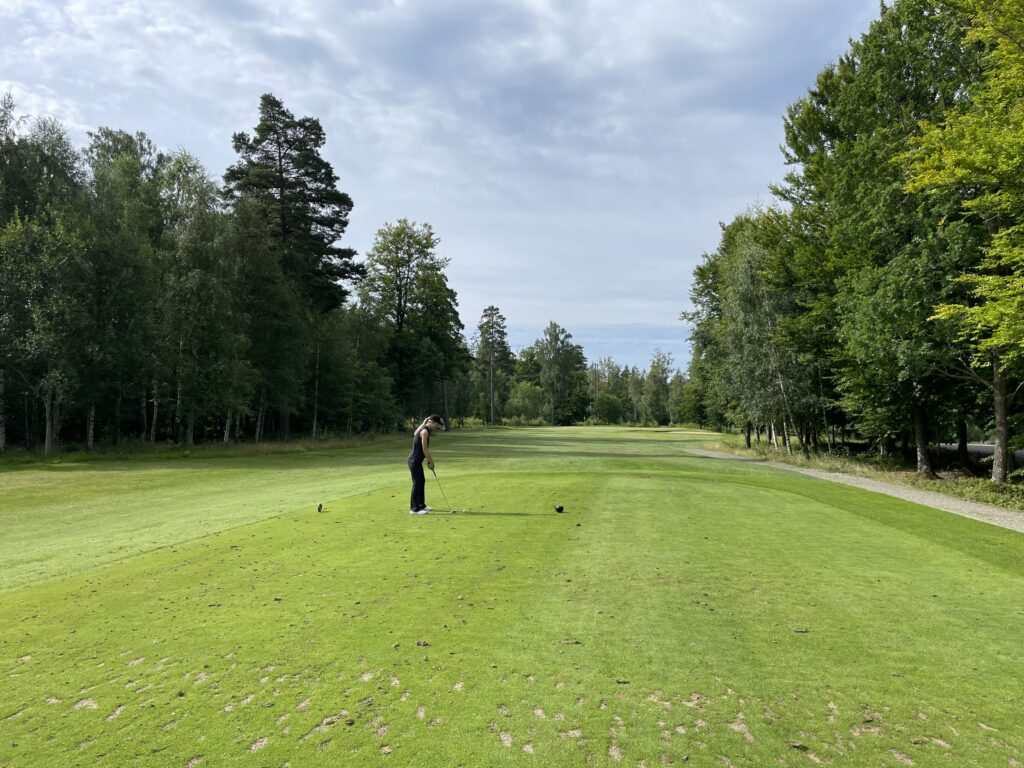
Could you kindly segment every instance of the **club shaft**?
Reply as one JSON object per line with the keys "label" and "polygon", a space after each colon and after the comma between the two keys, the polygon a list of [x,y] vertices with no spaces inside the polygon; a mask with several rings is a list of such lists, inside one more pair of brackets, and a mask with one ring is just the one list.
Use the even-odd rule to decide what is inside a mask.
{"label": "club shaft", "polygon": [[440,481],[435,470],[432,468],[431,470],[438,484],[438,486],[441,491],[443,497],[448,508],[449,512],[451,512],[451,506],[444,491],[443,486]]}

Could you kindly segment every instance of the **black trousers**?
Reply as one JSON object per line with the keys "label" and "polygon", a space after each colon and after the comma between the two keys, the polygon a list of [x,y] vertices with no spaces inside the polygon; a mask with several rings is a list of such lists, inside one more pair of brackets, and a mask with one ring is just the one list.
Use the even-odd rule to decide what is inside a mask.
{"label": "black trousers", "polygon": [[408,464],[412,478],[412,487],[410,505],[410,510],[417,510],[426,506],[425,497],[425,486],[426,482],[422,462],[409,461]]}

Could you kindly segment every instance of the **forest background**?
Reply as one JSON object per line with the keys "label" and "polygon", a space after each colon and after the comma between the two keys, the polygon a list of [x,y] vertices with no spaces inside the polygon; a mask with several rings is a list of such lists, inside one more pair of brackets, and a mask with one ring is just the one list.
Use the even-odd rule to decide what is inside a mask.
{"label": "forest background", "polygon": [[784,153],[792,172],[772,189],[776,203],[751,209],[723,226],[721,245],[696,268],[686,313],[693,353],[687,372],[674,370],[671,356],[658,350],[646,370],[588,358],[567,329],[552,320],[533,345],[512,351],[501,309],[491,304],[468,330],[447,277],[440,236],[427,224],[402,219],[382,224],[372,247],[362,258],[343,244],[353,202],[321,153],[327,136],[316,117],[297,117],[273,94],[260,99],[256,128],[232,137],[237,160],[216,181],[188,151],[162,151],[146,135],[100,127],[78,148],[57,118],[22,116],[9,95],[0,106],[0,449],[15,445],[44,452],[102,444],[261,441],[388,431],[436,409],[452,423],[686,423],[741,430],[782,450],[811,452],[851,441],[884,453],[911,451],[920,473],[932,472],[929,444],[990,439],[996,444],[990,477],[1001,484],[1012,476],[1010,451],[1024,424],[1019,394],[1024,378],[1024,198],[1019,185],[1024,157],[1024,12],[1014,2],[902,0],[881,8],[879,19],[786,111]]}

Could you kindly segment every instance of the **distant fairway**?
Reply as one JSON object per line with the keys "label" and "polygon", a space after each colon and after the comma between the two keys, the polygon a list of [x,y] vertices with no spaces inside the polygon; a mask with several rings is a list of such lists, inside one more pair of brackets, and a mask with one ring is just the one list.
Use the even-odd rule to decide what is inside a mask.
{"label": "distant fairway", "polygon": [[440,476],[458,514],[449,515],[429,474],[426,498],[438,511],[422,518],[408,515],[407,440],[384,441],[356,449],[227,458],[100,462],[0,469],[0,766],[310,766],[681,765],[1020,766],[1024,759],[1024,536],[939,511],[786,472],[685,455],[700,435],[625,429],[523,429],[443,434],[433,442]]}

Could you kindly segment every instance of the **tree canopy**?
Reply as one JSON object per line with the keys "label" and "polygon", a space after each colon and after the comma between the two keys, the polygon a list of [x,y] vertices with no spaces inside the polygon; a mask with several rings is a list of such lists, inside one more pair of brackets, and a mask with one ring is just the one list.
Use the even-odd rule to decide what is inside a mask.
{"label": "tree canopy", "polygon": [[791,171],[773,188],[778,204],[748,211],[723,227],[721,243],[695,270],[688,320],[694,352],[689,372],[702,412],[778,441],[789,450],[831,442],[835,428],[864,436],[886,453],[898,442],[914,449],[919,472],[932,473],[930,443],[960,439],[965,456],[967,425],[995,440],[992,480],[1007,481],[1010,422],[1021,409],[1012,403],[1011,376],[1020,377],[1024,281],[1021,239],[1024,196],[1016,201],[1024,128],[1020,115],[1024,23],[1017,2],[900,0],[881,8],[880,16],[784,115],[784,157]]}

